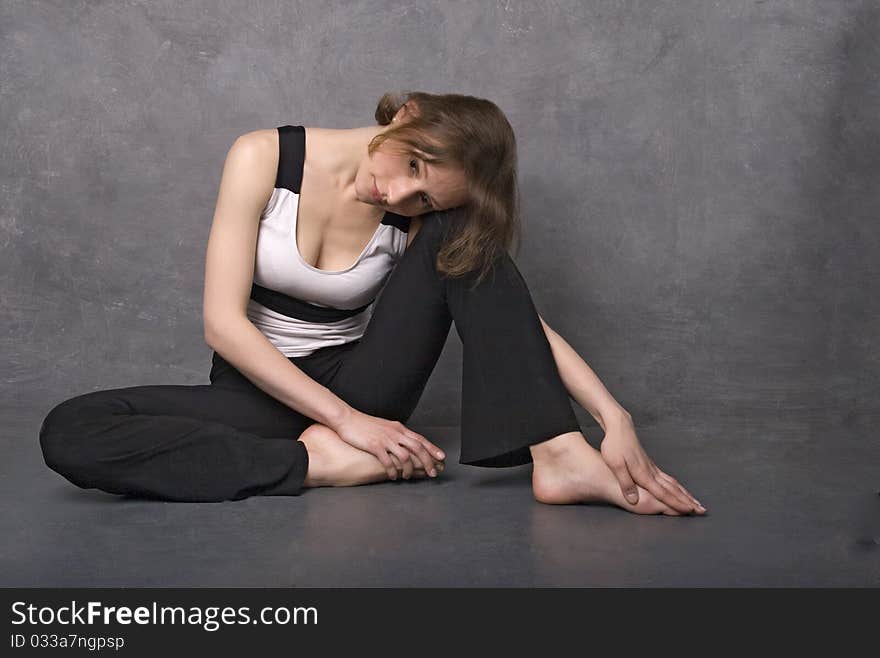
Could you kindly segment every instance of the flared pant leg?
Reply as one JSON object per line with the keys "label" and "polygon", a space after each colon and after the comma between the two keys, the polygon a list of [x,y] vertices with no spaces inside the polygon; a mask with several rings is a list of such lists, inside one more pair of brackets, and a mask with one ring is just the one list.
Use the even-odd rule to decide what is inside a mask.
{"label": "flared pant leg", "polygon": [[308,455],[292,422],[272,427],[265,421],[248,426],[246,420],[256,420],[255,410],[263,405],[250,394],[211,386],[156,385],[97,391],[67,400],[53,409],[42,424],[40,439],[46,464],[78,486],[115,493],[178,501],[206,501],[236,500],[255,495],[294,495],[299,493],[308,467]]}
{"label": "flared pant leg", "polygon": [[345,358],[327,387],[360,411],[405,422],[413,412],[443,348],[453,320],[463,345],[461,444],[460,463],[488,467],[514,466],[532,462],[529,446],[580,428],[527,286],[510,255],[502,250],[485,280],[475,286],[476,274],[453,278],[440,277],[434,263],[444,235],[462,217],[453,210],[429,215],[385,286],[363,338]]}
{"label": "flared pant leg", "polygon": [[[39,438],[46,465],[81,488],[96,488],[112,493],[176,501],[204,502],[242,499],[254,495],[299,495],[308,469],[308,454],[303,443],[296,440],[313,421],[265,393],[215,353],[210,376],[212,385],[150,385],[95,391],[68,399],[53,407],[42,422]],[[351,345],[328,347],[305,357],[290,358],[298,367],[321,383],[326,383]]]}

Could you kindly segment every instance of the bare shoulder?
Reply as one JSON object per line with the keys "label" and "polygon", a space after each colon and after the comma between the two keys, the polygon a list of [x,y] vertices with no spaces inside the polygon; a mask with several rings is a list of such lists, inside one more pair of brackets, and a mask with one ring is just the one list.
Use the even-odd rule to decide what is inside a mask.
{"label": "bare shoulder", "polygon": [[422,218],[419,216],[415,216],[410,219],[410,223],[409,228],[407,235],[407,248],[408,248],[415,236],[421,228],[422,224]]}
{"label": "bare shoulder", "polygon": [[269,128],[267,129],[259,129],[242,134],[236,139],[236,143],[247,149],[252,149],[256,151],[261,155],[277,159],[278,155],[279,140],[277,128]]}
{"label": "bare shoulder", "polygon": [[261,129],[239,134],[227,152],[224,170],[227,174],[221,184],[239,186],[245,193],[258,195],[264,207],[270,196],[276,179],[280,155],[279,150],[279,140],[276,129]]}

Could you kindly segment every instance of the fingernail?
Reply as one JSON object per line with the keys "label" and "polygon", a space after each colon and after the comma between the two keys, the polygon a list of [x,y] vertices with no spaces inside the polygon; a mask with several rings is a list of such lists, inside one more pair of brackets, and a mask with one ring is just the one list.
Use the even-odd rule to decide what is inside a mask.
{"label": "fingernail", "polygon": [[445,459],[445,455],[442,451],[438,451],[438,453],[437,454],[440,459]]}
{"label": "fingernail", "polygon": [[436,477],[437,473],[436,470],[432,469],[430,472],[430,474],[432,477]]}
{"label": "fingernail", "polygon": [[638,498],[636,493],[632,492],[627,494],[627,496],[626,496],[630,503],[634,504],[637,502]]}

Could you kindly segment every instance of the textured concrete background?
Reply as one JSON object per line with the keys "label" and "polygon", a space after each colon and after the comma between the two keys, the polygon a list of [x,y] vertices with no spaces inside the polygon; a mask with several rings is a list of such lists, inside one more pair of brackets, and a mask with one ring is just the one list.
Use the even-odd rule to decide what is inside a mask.
{"label": "textured concrete background", "polygon": [[[231,2],[6,0],[0,4],[0,292],[2,353],[0,411],[0,582],[6,586],[749,585],[874,585],[880,583],[878,392],[878,210],[880,199],[880,3],[833,0],[683,2]],[[46,468],[36,440],[40,421],[55,403],[92,390],[148,384],[206,384],[211,350],[203,343],[201,310],[205,249],[225,152],[242,132],[292,123],[337,128],[368,125],[382,92],[406,88],[490,97],[506,112],[518,134],[525,221],[524,243],[516,258],[541,314],[578,350],[632,415],[649,454],[705,502],[711,513],[700,519],[639,518],[609,506],[546,506],[533,502],[527,468],[492,470],[457,465],[461,348],[454,330],[411,424],[448,450],[450,466],[441,481],[401,489],[396,483],[207,505],[159,504],[78,489]],[[583,412],[588,439],[601,435]]]}
{"label": "textured concrete background", "polygon": [[[225,152],[241,132],[291,123],[336,128],[370,125],[376,101],[388,89],[467,93],[492,99],[506,112],[518,135],[524,211],[524,242],[516,258],[542,315],[581,353],[642,428],[667,423],[699,439],[752,449],[762,443],[797,450],[835,430],[841,442],[872,440],[878,418],[878,210],[880,198],[880,9],[877,2],[816,0],[749,2],[287,2],[143,1],[107,2],[7,0],[0,4],[0,104],[3,158],[0,162],[0,278],[3,414],[44,413],[61,400],[90,390],[159,383],[207,384],[211,350],[203,343],[201,310],[205,249]],[[412,423],[455,425],[459,414],[460,345],[454,331]]]}

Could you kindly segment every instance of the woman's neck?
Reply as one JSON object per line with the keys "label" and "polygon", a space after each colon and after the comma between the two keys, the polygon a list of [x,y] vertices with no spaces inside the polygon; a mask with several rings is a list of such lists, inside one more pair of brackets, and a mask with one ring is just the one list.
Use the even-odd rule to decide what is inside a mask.
{"label": "woman's neck", "polygon": [[376,125],[358,128],[342,129],[308,128],[309,142],[312,147],[311,152],[307,152],[311,165],[318,168],[344,201],[357,202],[355,191],[355,178],[361,162],[367,155],[367,149],[370,142],[376,135],[385,131],[389,127]]}

